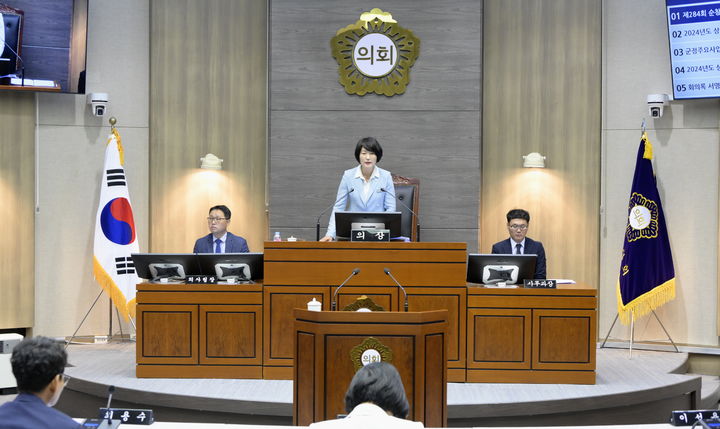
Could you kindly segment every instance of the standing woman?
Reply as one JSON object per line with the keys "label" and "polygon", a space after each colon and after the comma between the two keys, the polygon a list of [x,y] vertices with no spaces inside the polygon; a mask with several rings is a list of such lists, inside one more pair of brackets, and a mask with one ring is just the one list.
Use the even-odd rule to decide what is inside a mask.
{"label": "standing woman", "polygon": [[336,203],[330,216],[329,223],[326,235],[319,241],[331,241],[336,238],[335,211],[392,212],[396,210],[395,191],[390,171],[379,168],[376,164],[381,160],[383,153],[382,148],[377,140],[373,137],[364,137],[358,141],[355,150],[355,158],[360,163],[357,167],[344,171],[338,190]]}

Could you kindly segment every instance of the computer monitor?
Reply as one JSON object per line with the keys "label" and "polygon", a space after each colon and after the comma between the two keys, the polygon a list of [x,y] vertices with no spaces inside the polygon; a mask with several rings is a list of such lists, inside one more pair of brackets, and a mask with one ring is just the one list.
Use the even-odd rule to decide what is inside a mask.
{"label": "computer monitor", "polygon": [[534,278],[537,255],[533,254],[468,254],[467,282],[486,284],[494,284],[502,282],[510,284],[522,283],[524,279],[532,279]]}
{"label": "computer monitor", "polygon": [[263,278],[263,253],[208,253],[206,254],[197,254],[199,259],[202,272],[205,275],[214,275],[221,281],[226,281],[231,279],[234,281],[249,281]]}
{"label": "computer monitor", "polygon": [[138,276],[153,282],[159,282],[166,278],[168,282],[184,282],[187,275],[197,275],[201,274],[199,262],[196,254],[162,254],[147,253],[143,254],[131,254]]}
{"label": "computer monitor", "polygon": [[336,235],[338,239],[349,239],[353,229],[390,229],[390,238],[401,237],[401,212],[365,212],[339,211],[335,212],[336,228]]}

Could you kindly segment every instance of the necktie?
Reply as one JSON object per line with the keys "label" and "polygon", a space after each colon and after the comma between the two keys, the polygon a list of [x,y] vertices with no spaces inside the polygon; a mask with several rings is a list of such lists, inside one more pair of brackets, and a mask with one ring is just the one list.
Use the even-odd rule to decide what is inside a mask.
{"label": "necktie", "polygon": [[215,253],[222,253],[221,245],[222,241],[222,240],[218,238],[218,239],[215,240]]}
{"label": "necktie", "polygon": [[515,247],[516,247],[516,254],[522,254],[522,247],[521,243],[517,243]]}

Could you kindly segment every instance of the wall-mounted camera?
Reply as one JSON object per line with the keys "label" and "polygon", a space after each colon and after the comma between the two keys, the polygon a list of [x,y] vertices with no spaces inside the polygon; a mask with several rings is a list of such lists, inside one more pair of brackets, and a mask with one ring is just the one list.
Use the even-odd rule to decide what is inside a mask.
{"label": "wall-mounted camera", "polygon": [[107,110],[107,106],[109,103],[109,95],[106,93],[90,93],[87,97],[87,103],[91,106],[92,112],[94,116],[100,117],[104,116]]}
{"label": "wall-mounted camera", "polygon": [[669,98],[668,94],[649,94],[647,97],[647,101],[649,112],[650,117],[655,118],[661,118],[663,115],[664,106],[669,105]]}

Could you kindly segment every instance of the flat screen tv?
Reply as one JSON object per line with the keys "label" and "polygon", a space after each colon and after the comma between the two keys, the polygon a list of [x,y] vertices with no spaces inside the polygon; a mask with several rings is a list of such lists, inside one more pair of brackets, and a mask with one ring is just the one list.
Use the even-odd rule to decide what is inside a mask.
{"label": "flat screen tv", "polygon": [[521,283],[526,279],[530,280],[534,278],[537,255],[531,254],[468,254],[467,281],[472,283],[487,284],[491,285],[503,282],[510,285],[514,284]]}
{"label": "flat screen tv", "polygon": [[401,237],[401,212],[363,212],[339,211],[335,212],[336,228],[336,235],[338,239],[349,239],[353,229],[386,229],[390,230],[390,238]]}
{"label": "flat screen tv", "polygon": [[200,261],[197,254],[167,254],[146,253],[142,254],[131,254],[135,267],[137,273],[139,277],[154,282],[166,281],[173,283],[182,283],[188,275],[201,275]]}
{"label": "flat screen tv", "polygon": [[686,0],[666,0],[667,23],[674,99],[716,98],[720,96],[720,1]]}
{"label": "flat screen tv", "polygon": [[88,9],[88,0],[0,0],[0,19],[2,26],[0,38],[0,83],[2,90],[31,90],[46,91],[52,88],[55,92],[74,93],[85,93],[85,79]]}
{"label": "flat screen tv", "polygon": [[232,279],[235,281],[249,281],[263,279],[263,253],[217,253],[219,254],[206,253],[202,254],[197,254],[200,262],[200,267],[203,275],[214,275],[221,281],[225,281]]}

